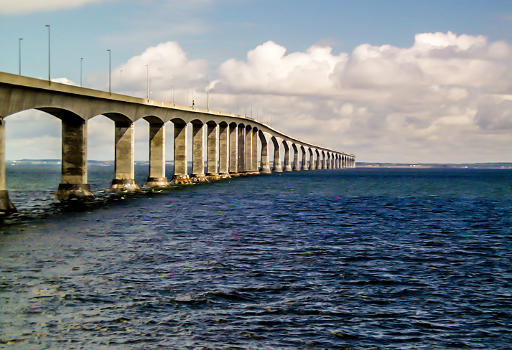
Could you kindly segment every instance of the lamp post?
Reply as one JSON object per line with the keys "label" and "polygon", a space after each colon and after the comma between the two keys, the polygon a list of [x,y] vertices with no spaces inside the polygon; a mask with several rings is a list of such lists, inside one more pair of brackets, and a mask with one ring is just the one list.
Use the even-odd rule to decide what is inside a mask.
{"label": "lamp post", "polygon": [[21,75],[21,43],[23,39],[21,36],[19,39],[19,60],[18,64],[19,68],[18,70],[18,74]]}
{"label": "lamp post", "polygon": [[83,87],[83,82],[82,78],[83,74],[83,62],[84,58],[82,56],[80,59],[80,87]]}
{"label": "lamp post", "polygon": [[48,28],[48,81],[51,82],[51,58],[50,54],[51,50],[50,41],[51,28],[49,24],[47,24],[44,26]]}
{"label": "lamp post", "polygon": [[107,49],[106,51],[108,52],[109,58],[109,73],[108,77],[109,83],[109,93],[111,93],[111,49]]}
{"label": "lamp post", "polygon": [[147,96],[148,101],[150,97],[149,78],[149,64],[144,65],[146,66],[146,84]]}

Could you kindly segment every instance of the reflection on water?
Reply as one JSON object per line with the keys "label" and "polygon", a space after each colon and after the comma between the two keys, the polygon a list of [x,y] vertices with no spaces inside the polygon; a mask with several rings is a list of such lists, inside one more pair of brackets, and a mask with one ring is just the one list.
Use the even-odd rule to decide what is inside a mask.
{"label": "reflection on water", "polygon": [[[31,191],[10,191],[23,211],[40,210],[28,220],[3,225],[0,243],[0,348],[15,349],[317,349],[505,349],[512,344],[511,328],[512,310],[512,172],[479,170],[359,170],[306,172],[238,179],[155,194],[146,194],[134,199],[106,200],[97,208],[65,213],[50,201],[59,181],[57,167],[54,178],[27,174],[42,182]],[[90,170],[89,177],[96,191],[109,185],[112,169]],[[26,174],[21,170],[16,181],[21,181]]]}

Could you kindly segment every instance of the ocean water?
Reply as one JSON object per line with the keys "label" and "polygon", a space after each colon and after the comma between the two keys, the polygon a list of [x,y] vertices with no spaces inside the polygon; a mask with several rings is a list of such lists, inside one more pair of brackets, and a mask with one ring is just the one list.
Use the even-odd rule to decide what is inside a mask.
{"label": "ocean water", "polygon": [[[76,210],[61,207],[51,198],[59,181],[59,169],[54,167],[8,168],[9,194],[22,213],[0,225],[0,349],[480,349],[512,349],[512,170],[361,169],[331,170],[241,178],[204,185],[195,185],[160,193],[149,193],[133,198],[109,198],[101,189],[109,185],[112,168],[90,167],[90,181],[101,200],[93,206]],[[137,168],[138,182],[144,182],[144,168]]]}

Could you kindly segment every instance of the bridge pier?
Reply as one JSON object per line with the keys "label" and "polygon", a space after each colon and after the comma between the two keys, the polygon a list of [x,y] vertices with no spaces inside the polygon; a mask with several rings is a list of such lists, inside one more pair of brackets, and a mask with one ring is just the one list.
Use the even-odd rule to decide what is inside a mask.
{"label": "bridge pier", "polygon": [[182,121],[174,121],[174,173],[172,178],[171,183],[179,185],[184,184],[188,184],[191,182],[188,174],[187,151],[187,124]]}
{"label": "bridge pier", "polygon": [[296,171],[300,171],[301,169],[301,167],[299,163],[299,158],[298,149],[294,144],[294,165],[293,170]]}
{"label": "bridge pier", "polygon": [[284,171],[287,172],[291,172],[292,170],[290,159],[290,147],[286,141],[284,142],[283,143],[285,152],[284,155]]}
{"label": "bridge pier", "polygon": [[228,150],[229,145],[228,140],[229,128],[227,123],[221,123],[219,126],[219,171],[221,178],[230,178],[229,171],[229,148]]}
{"label": "bridge pier", "polygon": [[111,191],[116,192],[136,192],[141,190],[135,181],[134,176],[134,127],[133,122],[123,121],[115,121],[115,178],[112,180]]}
{"label": "bridge pier", "polygon": [[229,173],[233,176],[238,176],[238,163],[237,150],[238,150],[237,133],[238,129],[236,123],[230,123],[229,126]]}
{"label": "bridge pier", "polygon": [[259,170],[260,174],[271,174],[271,171],[269,161],[269,147],[268,140],[264,133],[260,131],[259,137],[260,135],[261,149],[261,161],[260,168]]}
{"label": "bridge pier", "polygon": [[283,172],[280,155],[279,145],[276,146],[278,147],[274,147],[274,163],[273,172],[275,173],[279,173]]}
{"label": "bridge pier", "polygon": [[252,155],[252,129],[249,125],[245,128],[244,147],[244,167],[243,171],[247,174],[251,173]]}
{"label": "bridge pier", "polygon": [[6,178],[5,155],[5,119],[0,116],[0,215],[4,215],[9,213],[16,212],[16,209],[12,203],[9,198],[8,192],[6,188]]}
{"label": "bridge pier", "polygon": [[87,121],[77,118],[70,118],[68,119],[62,119],[62,150],[61,173],[61,182],[56,193],[56,199],[61,201],[78,200],[86,200],[94,198],[87,180]]}
{"label": "bridge pier", "polygon": [[199,122],[192,122],[192,173],[191,180],[194,182],[206,182],[207,180],[204,170],[203,141],[204,143],[204,131],[203,124]]}
{"label": "bridge pier", "polygon": [[147,187],[158,188],[169,186],[165,171],[165,124],[162,122],[150,122],[149,127],[149,175],[145,184]]}
{"label": "bridge pier", "polygon": [[238,126],[238,173],[244,173],[245,171],[245,126],[242,124]]}
{"label": "bridge pier", "polygon": [[217,132],[218,128],[216,123],[208,123],[207,126],[207,174],[208,180],[216,180],[220,179],[218,171],[218,166],[217,143]]}
{"label": "bridge pier", "polygon": [[301,148],[302,157],[301,170],[303,171],[308,170],[307,161],[307,157],[306,150],[302,145]]}
{"label": "bridge pier", "polygon": [[252,130],[252,145],[251,150],[252,148],[251,163],[250,170],[252,174],[259,174],[258,167],[258,154],[257,149],[258,151],[257,141],[258,135],[258,131],[255,127]]}

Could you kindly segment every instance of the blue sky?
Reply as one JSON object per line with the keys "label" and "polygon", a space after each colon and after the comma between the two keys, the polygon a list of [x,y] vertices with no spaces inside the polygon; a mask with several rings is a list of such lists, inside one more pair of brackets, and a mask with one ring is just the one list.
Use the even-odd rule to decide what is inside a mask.
{"label": "blue sky", "polygon": [[[44,24],[51,24],[52,56],[52,78],[65,78],[75,82],[79,81],[80,56],[85,58],[84,69],[88,86],[104,89],[108,63],[107,48],[112,49],[112,66],[119,69],[119,78],[130,69],[129,60],[137,56],[143,67],[143,52],[162,43],[175,42],[192,65],[190,72],[202,77],[188,81],[184,78],[159,85],[155,76],[155,96],[166,96],[164,85],[173,85],[177,91],[182,81],[188,92],[182,91],[182,99],[187,100],[204,89],[205,81],[218,80],[218,109],[240,112],[248,109],[249,101],[260,101],[253,107],[284,131],[304,136],[319,113],[329,126],[308,138],[313,142],[327,141],[329,147],[337,147],[360,155],[360,160],[379,161],[485,161],[491,155],[493,160],[512,161],[512,155],[503,131],[508,130],[510,117],[502,107],[508,103],[509,86],[503,86],[500,91],[491,91],[494,83],[477,87],[454,73],[455,83],[434,81],[444,70],[437,61],[432,65],[423,61],[415,46],[417,33],[443,33],[446,45],[461,48],[471,55],[476,51],[465,47],[465,35],[477,46],[486,48],[486,53],[479,52],[472,62],[489,60],[490,64],[469,73],[475,79],[486,79],[485,69],[493,70],[492,63],[508,74],[512,67],[504,67],[512,37],[512,1],[340,1],[194,0],[188,1],[46,0],[41,9],[38,1],[0,1],[0,71],[18,73],[18,38],[22,37],[22,74],[35,77],[47,77],[47,32]],[[263,56],[284,49],[283,57],[296,53],[306,53],[313,46],[329,47],[331,52],[324,57],[333,61],[331,75],[340,71],[340,66],[353,67],[355,60],[354,50],[369,45],[384,56],[376,65],[360,67],[365,72],[345,70],[339,77],[358,77],[349,88],[339,89],[346,82],[323,85],[320,81],[314,91],[291,91],[280,94],[266,90],[259,82],[238,84],[233,77],[253,69],[260,70],[264,62],[248,62],[247,54],[269,41],[278,46],[266,45],[261,50]],[[361,74],[376,74],[375,80],[384,79],[382,89],[390,88],[392,82],[383,78],[376,67],[386,67],[410,56],[412,49],[425,78],[432,90],[441,87],[461,96],[456,105],[427,118],[426,106],[411,106],[399,116],[396,111],[402,107],[391,103],[389,97],[381,103],[363,100],[362,96],[376,94],[375,85],[366,92],[361,90]],[[451,127],[460,128],[453,136],[435,140],[436,128],[442,129],[447,119]],[[294,113],[300,117],[281,114],[286,106],[297,105],[297,101],[308,104]],[[467,147],[488,147],[485,155],[469,157]],[[292,59],[270,63],[275,70],[284,62],[294,62],[301,72],[311,70]],[[13,126],[7,139],[22,143],[22,134]],[[135,86],[117,86],[119,91],[136,95],[141,93]],[[498,64],[493,57],[493,43],[503,43]],[[464,112],[464,98],[481,101]],[[298,78],[291,73],[280,82],[285,87]],[[24,152],[11,152],[8,141],[8,158],[26,156]],[[49,128],[47,138],[58,144],[58,135]],[[406,80],[416,77],[406,76],[398,94],[408,90]],[[373,134],[379,126],[381,134],[390,133],[389,139]],[[458,145],[460,149],[447,156],[445,151]],[[176,48],[167,46],[167,55],[174,55]],[[89,154],[92,159],[112,151]],[[445,60],[462,59],[460,54],[455,54]],[[497,122],[487,119],[494,114],[500,115]],[[329,137],[321,135],[325,130],[333,132]],[[431,147],[445,141],[444,148]],[[41,155],[48,156],[59,151],[53,150]],[[448,40],[450,32],[458,38]],[[502,100],[494,101],[497,92]],[[364,134],[365,127],[374,129]],[[391,128],[398,134],[390,135]],[[474,137],[467,136],[470,129]],[[161,64],[152,60],[155,67]]]}

